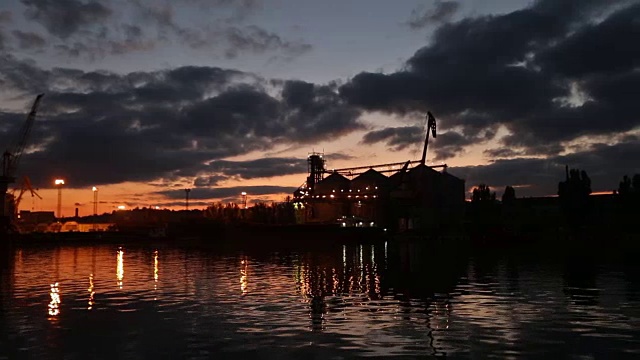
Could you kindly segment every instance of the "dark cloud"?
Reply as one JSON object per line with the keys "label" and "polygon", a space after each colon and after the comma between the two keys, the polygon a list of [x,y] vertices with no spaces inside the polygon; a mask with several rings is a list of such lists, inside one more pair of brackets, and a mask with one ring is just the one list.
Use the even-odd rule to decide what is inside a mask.
{"label": "dark cloud", "polygon": [[264,7],[264,2],[261,0],[183,0],[180,2],[187,4],[196,5],[203,11],[211,11],[213,8],[217,12],[228,10],[231,13],[226,14],[225,22],[230,23],[236,23],[244,20],[255,11]]}
{"label": "dark cloud", "polygon": [[[215,0],[211,1],[199,0],[166,1],[156,0],[132,0],[126,3],[122,11],[115,11],[114,3],[108,1],[86,0],[20,0],[26,7],[25,14],[27,18],[43,25],[47,31],[44,37],[45,43],[59,55],[93,61],[106,57],[153,50],[160,44],[174,43],[198,50],[215,50],[221,55],[232,58],[245,54],[275,54],[274,58],[289,60],[309,52],[313,46],[300,40],[285,39],[280,35],[254,25],[247,26],[241,23],[249,14],[262,6],[262,2],[255,0]],[[177,19],[175,8],[198,6],[198,11],[211,13],[212,19],[208,24],[185,23]]]}
{"label": "dark cloud", "polygon": [[[468,131],[465,133],[454,131],[450,131],[439,133],[436,138],[431,138],[430,145],[431,151],[435,151],[435,160],[441,161],[455,156],[463,152],[466,146],[485,142],[494,138],[496,130],[489,128],[478,131]],[[425,128],[416,126],[408,126],[404,127],[390,127],[368,132],[363,137],[362,144],[372,144],[382,142],[395,151],[399,151],[414,146],[423,146],[425,134]]]}
{"label": "dark cloud", "polygon": [[440,26],[434,33],[431,43],[419,50],[408,60],[404,69],[388,74],[362,72],[340,88],[340,94],[351,104],[370,110],[401,114],[430,110],[444,122],[444,127],[455,127],[467,138],[473,133],[484,129],[494,134],[497,127],[504,126],[512,133],[503,140],[504,145],[524,154],[559,154],[564,148],[566,143],[581,136],[598,135],[613,135],[633,129],[640,125],[632,95],[640,84],[637,70],[640,57],[636,46],[640,11],[640,6],[631,1],[579,0],[561,1],[539,0],[527,8],[506,14],[467,18]]}
{"label": "dark cloud", "polygon": [[[168,40],[173,36],[182,44],[195,49],[221,49],[227,58],[234,58],[244,53],[261,54],[272,52],[281,53],[284,59],[292,59],[308,52],[313,48],[310,44],[297,40],[296,41],[283,39],[280,35],[254,25],[242,26],[233,22],[219,22],[209,27],[199,28],[184,26],[176,21],[173,3],[165,2],[150,2],[139,0],[131,2],[136,8],[141,20],[157,27],[159,39]],[[242,12],[257,7],[257,1],[232,1],[220,0],[206,4],[215,8],[228,6],[232,6]],[[199,0],[187,2],[199,3]]]}
{"label": "dark cloud", "polygon": [[[302,102],[288,100],[292,96],[286,85],[281,87],[283,93],[278,97],[268,94],[262,87],[263,80],[251,74],[211,67],[186,67],[154,72],[136,72],[123,75],[106,72],[88,72],[66,69],[42,70],[32,64],[5,57],[0,60],[0,80],[6,88],[28,93],[46,92],[30,143],[42,151],[31,152],[23,157],[23,170],[37,185],[46,186],[54,177],[65,177],[70,188],[133,181],[176,180],[218,175],[250,178],[304,172],[304,161],[293,159],[264,159],[246,163],[220,161],[227,157],[242,155],[258,150],[268,150],[282,143],[306,144],[335,138],[363,127],[356,111],[343,104],[331,86],[312,85],[311,96]],[[24,115],[4,112],[0,118],[7,128],[6,134],[15,133],[23,121]]]}
{"label": "dark cloud", "polygon": [[614,74],[631,70],[640,66],[640,49],[636,46],[628,46],[638,41],[638,35],[640,31],[640,3],[632,7],[617,12],[599,23],[586,26],[563,41],[543,51],[536,56],[537,63],[546,70],[557,72],[561,75],[578,79],[590,74]]}
{"label": "dark cloud", "polygon": [[364,144],[372,144],[380,142],[384,142],[388,146],[394,150],[399,151],[411,146],[421,143],[423,141],[424,133],[424,129],[420,127],[412,126],[406,127],[391,127],[379,130],[370,131],[364,135],[362,142]]}
{"label": "dark cloud", "polygon": [[294,80],[284,81],[282,93],[282,100],[285,105],[283,129],[296,143],[312,143],[318,141],[322,138],[335,139],[354,131],[364,129],[363,124],[358,121],[359,111],[344,102],[337,93],[337,89],[334,84],[320,85]]}
{"label": "dark cloud", "polygon": [[[294,187],[275,186],[267,185],[263,185],[259,186],[244,186],[220,188],[204,188],[192,189],[190,196],[191,199],[198,199],[202,200],[209,199],[216,199],[229,198],[239,200],[242,192],[246,192],[249,199],[253,196],[269,195],[274,194],[291,194],[298,188]],[[183,190],[172,190],[170,191],[164,191],[156,193],[171,199],[182,199],[185,195]]]}
{"label": "dark cloud", "polygon": [[244,28],[232,27],[228,28],[225,32],[226,41],[230,44],[225,54],[229,58],[233,58],[237,57],[238,53],[248,51],[259,54],[269,51],[281,50],[286,57],[296,57],[304,54],[308,52],[312,49],[311,45],[306,43],[294,41],[284,40],[278,35],[256,26],[249,26]]}
{"label": "dark cloud", "polygon": [[524,155],[522,151],[517,151],[513,149],[509,148],[495,148],[493,149],[488,149],[483,151],[484,155],[485,155],[490,158],[495,159],[508,158],[512,158],[519,157]]}
{"label": "dark cloud", "polygon": [[431,25],[438,25],[450,20],[460,7],[460,3],[457,1],[450,1],[436,0],[431,8],[426,8],[423,7],[412,10],[410,19],[407,24],[413,29],[419,29]]}
{"label": "dark cloud", "polygon": [[13,14],[11,11],[7,10],[0,10],[0,24],[5,23],[9,23],[13,21]]}
{"label": "dark cloud", "polygon": [[264,158],[248,161],[234,161],[220,160],[212,162],[207,166],[207,170],[221,173],[228,177],[233,177],[241,179],[267,178],[277,176],[295,174],[304,174],[307,170],[307,165],[304,157],[298,158]]}
{"label": "dark cloud", "polygon": [[466,179],[466,186],[470,188],[485,182],[500,192],[506,185],[517,186],[517,196],[529,196],[552,195],[556,194],[558,182],[565,178],[565,165],[587,171],[592,180],[592,187],[594,192],[603,191],[611,191],[616,189],[621,178],[625,175],[640,173],[640,166],[637,161],[640,156],[640,142],[635,139],[628,139],[633,141],[619,143],[614,145],[600,144],[592,145],[583,151],[567,155],[542,158],[526,158],[500,159],[486,165],[459,167],[450,167],[449,172],[455,175]]}
{"label": "dark cloud", "polygon": [[46,41],[43,37],[36,33],[30,32],[26,32],[15,30],[11,33],[18,42],[18,46],[22,49],[30,49],[35,50],[42,49],[46,45]]}
{"label": "dark cloud", "polygon": [[20,0],[27,8],[25,14],[27,18],[37,21],[41,24],[52,34],[60,38],[65,39],[82,29],[88,27],[92,27],[97,24],[101,24],[111,16],[112,10],[101,3],[96,1],[64,0]]}
{"label": "dark cloud", "polygon": [[208,176],[198,176],[194,181],[194,186],[199,187],[206,187],[215,186],[219,184],[221,182],[229,179],[229,177],[228,176],[220,175],[210,175]]}

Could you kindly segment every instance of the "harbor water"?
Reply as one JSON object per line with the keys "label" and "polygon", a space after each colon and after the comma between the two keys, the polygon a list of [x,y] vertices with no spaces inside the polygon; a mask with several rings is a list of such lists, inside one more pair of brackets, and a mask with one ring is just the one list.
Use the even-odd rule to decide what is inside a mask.
{"label": "harbor water", "polygon": [[488,253],[467,256],[440,253],[427,247],[418,252],[411,248],[382,242],[363,245],[355,244],[281,251],[195,249],[160,243],[130,245],[118,244],[17,246],[3,257],[0,284],[0,359],[204,359],[224,357],[278,359],[332,359],[366,357],[537,358],[640,358],[640,282],[637,265],[630,259],[602,259],[596,255],[547,257]]}

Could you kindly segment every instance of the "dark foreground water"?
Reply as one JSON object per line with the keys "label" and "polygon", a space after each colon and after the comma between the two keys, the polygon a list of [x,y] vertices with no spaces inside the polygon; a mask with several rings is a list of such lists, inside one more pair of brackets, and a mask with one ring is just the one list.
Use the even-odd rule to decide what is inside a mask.
{"label": "dark foreground water", "polygon": [[259,254],[255,252],[182,249],[165,245],[22,247],[4,257],[0,282],[0,358],[65,359],[297,358],[316,359],[336,359],[362,356],[480,358],[640,358],[640,282],[634,260],[604,260],[597,256],[555,256],[553,260],[541,256],[479,255],[463,259],[425,249],[421,251],[381,244],[340,246],[319,250]]}

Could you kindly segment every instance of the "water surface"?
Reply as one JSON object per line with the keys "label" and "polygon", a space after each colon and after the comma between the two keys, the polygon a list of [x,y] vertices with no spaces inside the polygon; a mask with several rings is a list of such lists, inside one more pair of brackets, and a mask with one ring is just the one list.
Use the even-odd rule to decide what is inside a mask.
{"label": "water surface", "polygon": [[636,358],[640,356],[640,286],[637,266],[628,261],[604,261],[594,256],[549,260],[501,255],[485,255],[462,259],[428,249],[420,251],[383,244],[334,246],[323,249],[260,253],[249,251],[194,250],[164,245],[113,245],[20,247],[5,257],[0,284],[0,358],[67,359],[108,358],[192,358],[233,357],[256,358],[345,358],[375,356],[409,357],[440,356],[459,358],[525,358],[551,356],[567,358]]}

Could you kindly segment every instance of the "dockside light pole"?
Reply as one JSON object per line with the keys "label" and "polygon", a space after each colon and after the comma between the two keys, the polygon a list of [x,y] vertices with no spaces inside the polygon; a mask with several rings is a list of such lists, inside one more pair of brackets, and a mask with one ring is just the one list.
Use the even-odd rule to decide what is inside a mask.
{"label": "dockside light pole", "polygon": [[66,182],[62,179],[55,179],[55,184],[58,189],[58,196],[57,211],[57,215],[58,219],[62,219],[62,210],[61,206],[62,196],[62,187],[65,183]]}
{"label": "dockside light pole", "polygon": [[96,216],[98,212],[98,188],[94,186],[92,189],[93,193],[93,215]]}

